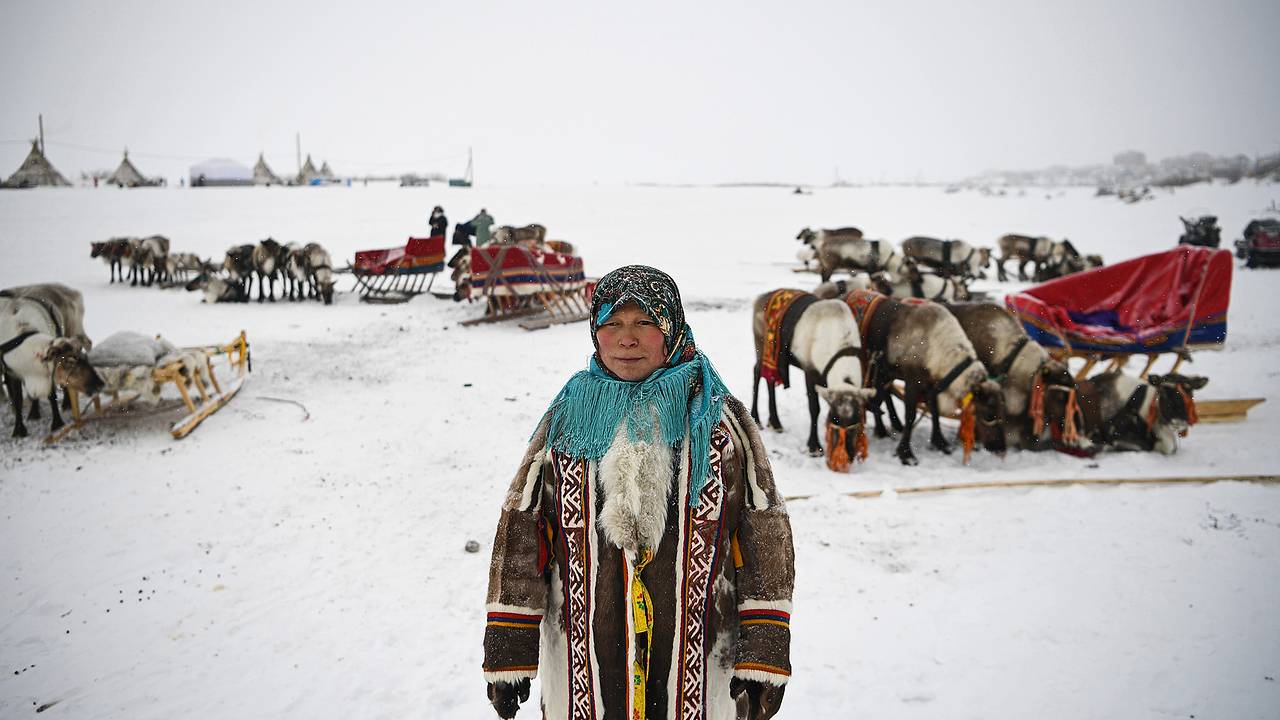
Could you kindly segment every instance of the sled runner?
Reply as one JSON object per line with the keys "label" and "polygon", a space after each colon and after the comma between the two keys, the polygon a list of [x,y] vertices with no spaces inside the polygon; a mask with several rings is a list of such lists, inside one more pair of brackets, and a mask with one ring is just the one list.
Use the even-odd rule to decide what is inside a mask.
{"label": "sled runner", "polygon": [[1185,245],[1178,248],[1059,278],[1006,297],[1006,306],[1020,320],[1030,337],[1061,359],[1082,358],[1085,364],[1076,374],[1077,380],[1086,377],[1100,361],[1109,360],[1108,370],[1122,368],[1133,355],[1145,355],[1148,361],[1139,376],[1145,378],[1160,355],[1173,352],[1177,357],[1171,372],[1175,372],[1193,349],[1219,349],[1225,342],[1233,263],[1230,251]]}
{"label": "sled runner", "polygon": [[467,326],[518,318],[525,318],[519,325],[526,330],[542,329],[553,325],[584,320],[589,316],[590,294],[595,285],[585,277],[582,257],[557,252],[547,247],[529,247],[523,244],[492,244],[470,249],[469,296],[479,295],[485,302],[484,316],[460,323]]}
{"label": "sled runner", "polygon": [[353,289],[359,291],[362,301],[374,303],[401,303],[418,294],[430,291],[436,276],[444,268],[445,236],[439,235],[426,238],[409,238],[405,247],[358,251],[349,271],[354,275],[356,283]]}
{"label": "sled runner", "polygon": [[[191,433],[200,423],[226,405],[242,387],[252,368],[246,333],[242,331],[237,337],[223,345],[173,348],[153,362],[114,364],[95,368],[106,383],[105,389],[92,397],[86,407],[81,407],[78,393],[68,389],[73,421],[45,438],[45,444],[57,443],[72,431],[93,421],[122,416],[132,412],[132,403],[150,392],[153,396],[153,404],[159,405],[161,390],[171,384],[177,389],[187,413],[170,427],[170,434],[177,440]],[[220,381],[216,367],[221,365],[223,376]],[[107,395],[111,400],[103,405],[103,395]],[[225,358],[225,362],[214,363],[214,358]]]}

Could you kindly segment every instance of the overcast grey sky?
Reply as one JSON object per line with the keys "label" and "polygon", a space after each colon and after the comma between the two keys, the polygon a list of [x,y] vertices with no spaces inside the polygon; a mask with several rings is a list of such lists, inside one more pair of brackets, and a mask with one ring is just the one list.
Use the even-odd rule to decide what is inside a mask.
{"label": "overcast grey sky", "polygon": [[7,177],[23,158],[43,112],[50,158],[69,177],[83,169],[114,168],[125,145],[142,172],[178,178],[198,159],[226,155],[251,164],[261,149],[279,173],[295,171],[294,134],[300,131],[304,150],[343,174],[415,169],[461,173],[468,145],[475,147],[478,182],[503,183],[783,181],[829,183],[837,166],[845,180],[960,178],[989,168],[1013,169],[1106,162],[1120,149],[1141,149],[1153,159],[1192,151],[1262,153],[1280,151],[1280,3],[1275,0],[1002,2],[649,2],[641,3],[495,2],[301,2],[80,2],[4,0],[0,4],[0,173]]}

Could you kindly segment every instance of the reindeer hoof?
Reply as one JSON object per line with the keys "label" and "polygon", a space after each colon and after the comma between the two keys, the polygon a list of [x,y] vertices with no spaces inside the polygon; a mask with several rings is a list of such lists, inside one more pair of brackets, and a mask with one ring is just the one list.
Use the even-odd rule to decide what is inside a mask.
{"label": "reindeer hoof", "polygon": [[13,438],[24,438],[28,436],[28,432],[24,426],[19,425],[14,428],[12,435]]}
{"label": "reindeer hoof", "polygon": [[769,429],[777,433],[782,433],[784,430],[782,426],[778,423],[774,422],[769,424]]}
{"label": "reindeer hoof", "polygon": [[949,455],[953,452],[952,446],[944,442],[940,443],[931,443],[932,447],[941,453]]}
{"label": "reindeer hoof", "polygon": [[808,449],[808,455],[812,457],[821,457],[825,454],[823,448],[819,446],[815,448],[812,447]]}
{"label": "reindeer hoof", "polygon": [[903,465],[912,466],[918,465],[918,460],[914,454],[909,449],[905,452],[899,452],[898,454],[899,458]]}

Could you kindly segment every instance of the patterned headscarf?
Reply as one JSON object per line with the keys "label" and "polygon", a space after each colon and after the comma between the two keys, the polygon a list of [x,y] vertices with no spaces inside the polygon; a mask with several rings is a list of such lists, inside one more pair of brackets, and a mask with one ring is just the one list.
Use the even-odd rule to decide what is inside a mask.
{"label": "patterned headscarf", "polygon": [[664,365],[668,367],[692,360],[697,351],[690,331],[686,323],[678,287],[669,275],[652,267],[640,265],[630,265],[611,271],[599,280],[593,295],[590,322],[592,337],[598,353],[599,348],[595,333],[617,308],[629,302],[634,303],[654,320],[663,335],[666,358]]}
{"label": "patterned headscarf", "polygon": [[[595,460],[603,457],[612,443],[620,423],[625,420],[631,440],[652,442],[655,428],[661,435],[660,441],[674,446],[688,439],[690,451],[690,506],[697,506],[709,472],[710,433],[719,424],[724,400],[730,393],[707,357],[697,350],[693,334],[686,321],[677,286],[667,274],[648,266],[633,265],[620,268],[605,275],[598,283],[593,296],[590,326],[597,353],[590,359],[588,369],[574,375],[556,397],[548,411],[551,417],[548,437],[552,447],[571,456]],[[624,381],[606,370],[599,358],[596,330],[616,309],[627,302],[634,302],[655,321],[662,333],[667,356],[664,366],[641,381]]]}

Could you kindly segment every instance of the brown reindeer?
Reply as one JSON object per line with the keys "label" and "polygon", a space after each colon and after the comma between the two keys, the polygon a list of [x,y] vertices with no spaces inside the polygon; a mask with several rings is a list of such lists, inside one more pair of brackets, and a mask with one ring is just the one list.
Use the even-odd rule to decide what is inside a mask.
{"label": "brown reindeer", "polygon": [[231,247],[226,252],[222,265],[222,269],[226,274],[229,280],[240,287],[239,295],[247,298],[251,290],[254,270],[253,253],[256,245],[244,244]]}
{"label": "brown reindeer", "polygon": [[448,261],[448,265],[451,269],[451,279],[456,287],[452,298],[456,303],[465,299],[469,302],[473,301],[470,254],[470,247],[463,247]]}
{"label": "brown reindeer", "polygon": [[[1003,425],[1005,415],[1000,385],[987,378],[987,372],[958,322],[939,304],[921,301],[900,302],[890,297],[868,291],[853,291],[845,298],[858,321],[863,346],[869,354],[876,395],[872,402],[877,437],[887,437],[880,411],[880,404],[889,400],[890,383],[895,379],[903,379],[905,415],[897,455],[903,464],[914,465],[918,463],[911,446],[911,437],[919,401],[924,400],[932,416],[931,446],[945,453],[951,453],[951,447],[942,436],[939,419],[942,414],[951,415],[959,411],[976,419],[975,437],[982,427],[993,428]],[[1004,452],[1004,432],[991,432],[980,438],[986,448],[994,452]]]}
{"label": "brown reindeer", "polygon": [[302,248],[303,265],[309,286],[310,297],[321,299],[326,306],[332,304],[335,281],[334,281],[331,256],[327,250],[317,243],[309,243]]}
{"label": "brown reindeer", "polygon": [[[827,426],[848,442],[854,442],[863,429],[866,402],[873,392],[862,387],[861,343],[848,306],[841,300],[822,300],[801,291],[778,290],[758,296],[753,306],[753,332],[756,354],[753,376],[751,416],[759,425],[758,400],[759,381],[764,377],[768,394],[769,428],[782,432],[776,404],[776,383],[789,388],[788,366],[793,365],[803,370],[810,414],[810,429],[807,445],[810,455],[822,455],[823,448],[818,439],[817,426],[820,396],[828,402]],[[776,333],[776,368],[766,374],[765,365],[770,331]],[[774,328],[770,327],[771,301],[784,301],[793,298],[775,322]],[[847,458],[858,455],[857,449],[845,447]]]}
{"label": "brown reindeer", "polygon": [[945,306],[958,321],[990,376],[1000,384],[1006,415],[1004,430],[1006,445],[1014,448],[1041,449],[1047,447],[1042,437],[1047,427],[1054,443],[1088,451],[1093,443],[1079,433],[1075,381],[1065,364],[1051,358],[1046,350],[1028,336],[1020,323],[1003,307],[990,303],[958,303]]}
{"label": "brown reindeer", "polygon": [[118,280],[123,283],[125,279],[123,269],[123,264],[131,249],[128,238],[118,237],[107,241],[91,243],[91,258],[101,257],[105,263],[109,265],[110,283],[114,283]]}
{"label": "brown reindeer", "polygon": [[1008,281],[1008,276],[1004,266],[1005,262],[1010,259],[1018,259],[1018,279],[1025,282],[1028,278],[1025,268],[1029,262],[1033,265],[1034,270],[1038,272],[1045,263],[1049,262],[1058,244],[1047,237],[1033,237],[1015,234],[1006,234],[996,241],[1001,256],[995,260],[999,281]]}
{"label": "brown reindeer", "polygon": [[546,234],[546,227],[539,224],[530,224],[522,227],[502,226],[495,230],[491,238],[491,243],[502,244],[520,243],[534,245],[540,245],[545,242]]}
{"label": "brown reindeer", "polygon": [[957,277],[963,280],[985,278],[985,269],[990,265],[990,248],[977,248],[964,240],[945,240],[922,236],[915,236],[902,241],[902,252],[905,257],[913,260],[919,265],[931,268],[944,278]]}
{"label": "brown reindeer", "polygon": [[836,270],[863,271],[870,273],[885,271],[896,277],[900,275],[902,258],[888,241],[848,237],[828,237],[820,239],[816,249],[819,271],[822,282],[827,282]]}
{"label": "brown reindeer", "polygon": [[287,261],[287,248],[272,238],[267,238],[254,247],[250,256],[254,273],[257,277],[259,290],[257,302],[261,303],[264,299],[264,278],[269,284],[269,290],[266,294],[268,301],[274,302],[274,286],[277,276],[282,275]]}

